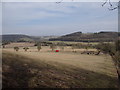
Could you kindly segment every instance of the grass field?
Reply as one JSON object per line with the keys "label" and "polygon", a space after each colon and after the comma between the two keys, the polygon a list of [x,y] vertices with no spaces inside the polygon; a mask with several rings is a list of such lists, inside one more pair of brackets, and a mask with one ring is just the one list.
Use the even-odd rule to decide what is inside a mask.
{"label": "grass field", "polygon": [[[37,47],[30,47],[30,48],[26,53],[21,47],[19,52],[15,52],[13,48],[9,48],[3,49],[3,87],[38,87],[36,88],[43,87],[57,87],[68,88],[72,87],[89,88],[117,88],[118,81],[117,80],[117,74],[115,68],[111,59],[110,56],[106,55],[86,55],[78,53],[73,53],[71,48],[70,47],[66,47],[64,51],[61,51],[57,53],[56,52],[52,52],[50,48],[49,50],[49,47],[42,47],[42,49],[39,53],[36,48]],[[80,49],[79,51],[84,51],[84,49]],[[94,51],[96,50],[92,49],[90,49]],[[10,83],[10,82],[14,82],[15,83]]]}

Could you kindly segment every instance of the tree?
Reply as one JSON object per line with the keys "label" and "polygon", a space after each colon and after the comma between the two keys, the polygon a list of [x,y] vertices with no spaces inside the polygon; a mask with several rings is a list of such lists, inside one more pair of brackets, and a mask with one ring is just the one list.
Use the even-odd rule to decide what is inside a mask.
{"label": "tree", "polygon": [[71,49],[72,47],[73,52],[77,52],[74,50],[77,48],[77,44],[72,44]]}
{"label": "tree", "polygon": [[63,42],[58,43],[56,44],[58,45],[60,49],[64,51],[65,43]]}
{"label": "tree", "polygon": [[118,5],[116,5],[116,6],[112,4],[111,0],[107,0],[101,5],[103,6],[107,4],[108,3],[109,4],[109,8],[107,9],[112,10],[119,9],[120,7],[120,0],[118,1]]}
{"label": "tree", "polygon": [[26,51],[30,48],[27,47],[22,48]]}
{"label": "tree", "polygon": [[[109,6],[108,9],[110,10],[114,10],[120,8],[120,0],[118,0],[118,5],[112,5],[114,4],[110,1],[112,0],[107,0],[101,5],[103,6],[107,4],[108,2]],[[59,0],[61,1],[55,2],[58,4],[62,2],[63,2],[63,0]],[[75,1],[73,0],[72,0],[70,1]]]}
{"label": "tree", "polygon": [[2,43],[2,47],[5,48],[6,46],[6,45],[10,44],[10,42],[4,41]]}
{"label": "tree", "polygon": [[114,47],[115,45],[115,51],[112,57],[116,66],[117,71],[119,79],[120,81],[120,39],[116,40]]}
{"label": "tree", "polygon": [[5,48],[5,45],[2,45],[3,48]]}
{"label": "tree", "polygon": [[41,44],[40,42],[37,46],[38,51],[40,51],[42,49]]}
{"label": "tree", "polygon": [[84,47],[87,52],[88,50],[88,45],[85,45]]}
{"label": "tree", "polygon": [[119,39],[117,40],[113,43],[102,43],[98,44],[96,48],[99,50],[101,50],[103,53],[108,54],[111,56],[117,71],[119,80],[120,80],[120,40]]}
{"label": "tree", "polygon": [[52,50],[53,52],[55,48],[56,50],[56,45],[55,44],[51,44],[50,47]]}
{"label": "tree", "polygon": [[118,40],[115,42],[116,50],[116,51],[120,51],[120,40]]}
{"label": "tree", "polygon": [[15,52],[16,51],[19,51],[19,47],[14,47]]}

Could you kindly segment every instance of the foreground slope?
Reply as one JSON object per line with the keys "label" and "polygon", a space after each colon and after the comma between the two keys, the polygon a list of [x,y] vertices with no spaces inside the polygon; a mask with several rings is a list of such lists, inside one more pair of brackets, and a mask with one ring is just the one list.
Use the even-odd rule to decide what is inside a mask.
{"label": "foreground slope", "polygon": [[[4,51],[3,52],[3,87],[27,87],[31,88],[36,87],[36,88],[45,87],[61,87],[65,88],[70,87],[76,87],[85,88],[83,87],[90,88],[99,88],[101,87],[112,88],[110,87],[115,88],[117,87],[117,77],[112,76],[104,74],[101,74],[97,72],[92,71],[85,69],[79,68],[81,67],[76,67],[73,65],[57,62],[59,63],[57,63],[53,61],[49,62],[42,60],[40,59],[42,58],[29,58],[20,54],[21,53],[15,53]],[[39,60],[34,60],[37,59]],[[107,68],[109,68],[108,66]]]}

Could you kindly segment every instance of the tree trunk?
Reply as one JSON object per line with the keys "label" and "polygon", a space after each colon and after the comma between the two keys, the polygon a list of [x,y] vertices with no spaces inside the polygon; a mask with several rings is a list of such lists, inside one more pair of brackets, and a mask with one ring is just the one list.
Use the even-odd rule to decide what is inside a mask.
{"label": "tree trunk", "polygon": [[120,68],[117,61],[115,63],[115,59],[114,55],[111,55],[112,59],[116,69],[118,77],[118,86],[120,89]]}
{"label": "tree trunk", "polygon": [[120,71],[119,67],[116,66],[116,68],[118,76],[119,84],[120,82]]}

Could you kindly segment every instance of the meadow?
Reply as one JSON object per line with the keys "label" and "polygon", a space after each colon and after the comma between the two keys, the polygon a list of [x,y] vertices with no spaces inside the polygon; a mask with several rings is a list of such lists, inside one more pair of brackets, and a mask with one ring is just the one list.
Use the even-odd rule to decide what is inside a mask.
{"label": "meadow", "polygon": [[[49,46],[42,46],[42,49],[38,52],[37,47],[32,44],[23,43],[25,44],[17,43],[18,44],[12,43],[8,45],[7,44],[6,48],[2,49],[3,73],[3,87],[20,87],[35,88],[39,88],[43,87],[44,88],[48,87],[55,88],[78,88],[117,88],[118,86],[117,73],[114,65],[110,56],[106,54],[92,55],[85,54],[81,54],[81,52],[85,51],[85,49],[74,49],[77,51],[75,52],[74,53],[70,46],[66,46],[63,51],[59,48],[54,49],[57,50],[61,50],[58,52],[52,51]],[[13,47],[17,45],[21,47],[20,48],[18,52],[15,51]],[[28,45],[27,46],[29,45],[29,49],[25,52],[23,49],[24,46]],[[88,51],[98,51],[95,49],[88,49]],[[15,83],[10,83],[13,82]]]}

